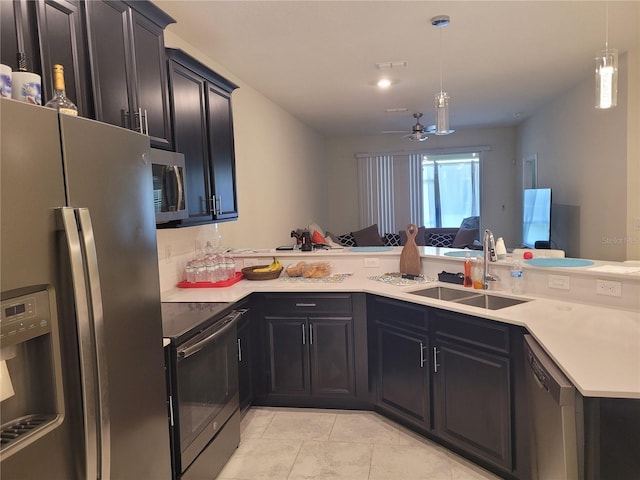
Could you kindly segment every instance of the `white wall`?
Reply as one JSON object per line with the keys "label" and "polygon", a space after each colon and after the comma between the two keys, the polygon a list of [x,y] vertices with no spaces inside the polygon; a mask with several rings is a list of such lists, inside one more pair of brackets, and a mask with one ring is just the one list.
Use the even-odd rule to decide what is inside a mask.
{"label": "white wall", "polygon": [[432,136],[425,142],[417,144],[393,134],[370,136],[332,138],[327,140],[327,166],[331,191],[328,199],[329,211],[329,222],[326,228],[336,234],[342,234],[359,229],[358,220],[358,210],[356,153],[403,152],[425,151],[457,147],[489,146],[490,150],[483,153],[481,213],[483,228],[490,228],[496,236],[503,236],[508,246],[515,246],[520,240],[520,229],[517,220],[519,205],[516,204],[516,191],[513,180],[516,174],[516,128],[479,128],[478,129],[460,130],[449,136]]}
{"label": "white wall", "polygon": [[[639,135],[637,116],[638,106],[627,101],[629,86],[636,99],[639,79],[636,66],[631,73],[627,67],[627,55],[621,55],[619,61],[619,88],[618,107],[608,110],[594,109],[594,81],[591,75],[578,85],[543,107],[531,117],[523,122],[519,130],[518,161],[519,168],[524,157],[537,154],[538,160],[538,187],[552,187],[554,203],[580,206],[579,257],[619,261],[628,258],[627,249],[640,242],[639,231],[630,226],[633,222],[628,219],[628,204],[638,203],[638,158],[637,139]],[[628,181],[628,174],[633,172],[634,164],[636,175]]]}
{"label": "white wall", "polygon": [[[225,245],[236,248],[262,248],[291,243],[290,233],[292,229],[305,226],[313,221],[324,225],[327,221],[326,193],[328,188],[326,172],[324,168],[325,148],[324,138],[213,60],[208,58],[197,49],[172,33],[170,25],[165,34],[166,47],[180,48],[220,74],[239,85],[232,95],[239,215],[239,220],[217,224]],[[193,253],[196,243],[204,244],[213,238],[216,227],[212,225],[157,230],[158,248],[161,273],[161,288],[165,290],[174,286],[185,262]]]}

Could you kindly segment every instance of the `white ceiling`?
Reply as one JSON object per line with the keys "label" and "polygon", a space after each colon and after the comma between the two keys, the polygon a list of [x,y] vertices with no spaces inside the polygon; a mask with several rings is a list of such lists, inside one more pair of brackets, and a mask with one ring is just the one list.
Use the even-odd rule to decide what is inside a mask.
{"label": "white ceiling", "polygon": [[[178,21],[171,30],[308,125],[327,136],[376,134],[388,130],[409,130],[414,122],[412,112],[424,112],[423,124],[430,125],[434,119],[433,95],[440,90],[440,62],[442,57],[444,90],[451,95],[451,128],[513,125],[533,112],[537,107],[591,75],[594,67],[593,55],[604,48],[607,2],[593,1],[277,1],[199,1],[153,0],[157,5]],[[609,1],[609,46],[623,52],[640,46],[640,1]],[[441,14],[450,15],[452,24],[441,29],[431,26],[430,18]],[[408,61],[408,67],[382,71],[376,68],[376,63]],[[394,83],[390,89],[382,92],[374,85],[383,74],[388,74]],[[390,108],[408,108],[404,113],[386,113]]]}

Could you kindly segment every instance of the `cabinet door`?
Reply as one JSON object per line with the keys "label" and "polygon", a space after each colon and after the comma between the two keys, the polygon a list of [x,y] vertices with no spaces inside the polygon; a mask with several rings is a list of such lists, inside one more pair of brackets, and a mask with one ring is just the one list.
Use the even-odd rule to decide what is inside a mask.
{"label": "cabinet door", "polygon": [[134,87],[132,80],[133,65],[131,61],[132,55],[130,49],[131,41],[130,16],[130,9],[122,2],[88,1],[86,5],[88,21],[89,41],[89,52],[92,75],[96,119],[111,124],[128,128],[135,124],[135,110]]}
{"label": "cabinet door", "polygon": [[355,395],[355,382],[353,344],[353,318],[317,318],[309,318],[309,340],[311,372],[312,395],[328,395],[332,396],[346,395],[351,396]]}
{"label": "cabinet door", "polygon": [[151,146],[168,149],[172,146],[169,120],[166,66],[163,35],[163,29],[136,11],[132,11],[135,64],[135,82],[137,90],[138,109],[143,112],[146,133],[150,136]]}
{"label": "cabinet door", "polygon": [[15,72],[18,68],[16,54],[22,51],[26,56],[28,70],[38,74],[42,74],[39,55],[35,2],[23,0],[0,0],[0,63],[7,65]]}
{"label": "cabinet door", "polygon": [[474,349],[439,340],[436,343],[437,361],[434,378],[435,402],[434,414],[437,434],[447,441],[495,465],[510,470],[512,466],[511,442],[512,419],[510,387],[510,362],[508,358]]}
{"label": "cabinet door", "polygon": [[302,318],[266,317],[270,371],[269,394],[286,394],[291,395],[299,394],[306,395],[310,393],[308,347],[309,337],[306,319]]}
{"label": "cabinet door", "polygon": [[237,218],[238,214],[236,192],[234,140],[230,100],[230,95],[208,82],[208,114],[209,136],[211,159],[211,180],[213,193],[216,204],[213,214],[215,219],[219,220]]}
{"label": "cabinet door", "polygon": [[174,61],[170,61],[170,94],[173,119],[174,139],[176,151],[185,154],[185,171],[187,194],[187,205],[189,213],[189,221],[194,223],[207,221],[211,221],[209,172],[208,138],[206,124],[206,105],[205,101],[206,85],[203,78]]}
{"label": "cabinet door", "polygon": [[428,349],[428,340],[426,336],[416,334],[382,324],[377,324],[378,404],[413,423],[426,429],[430,429],[430,399]]}
{"label": "cabinet door", "polygon": [[82,21],[79,1],[57,0],[38,0],[37,5],[37,21],[43,77],[42,88],[43,104],[52,98],[53,94],[52,67],[56,64],[60,64],[64,67],[66,95],[77,105],[79,115],[88,117],[92,115],[88,110],[88,95],[89,87],[85,61],[86,52]]}

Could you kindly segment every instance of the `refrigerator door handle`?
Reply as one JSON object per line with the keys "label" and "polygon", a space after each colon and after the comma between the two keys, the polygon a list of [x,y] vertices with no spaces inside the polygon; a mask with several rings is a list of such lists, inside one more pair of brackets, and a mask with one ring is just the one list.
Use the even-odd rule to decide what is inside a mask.
{"label": "refrigerator door handle", "polygon": [[80,207],[77,211],[86,263],[86,268],[93,322],[93,337],[95,352],[95,362],[97,373],[97,391],[99,431],[100,479],[106,480],[110,479],[111,452],[109,399],[108,394],[108,386],[104,324],[103,306],[99,275],[97,253],[89,209]]}
{"label": "refrigerator door handle", "polygon": [[65,235],[68,250],[75,307],[81,377],[81,383],[83,406],[85,469],[85,478],[90,479],[98,478],[98,446],[96,416],[97,401],[96,397],[97,389],[94,365],[93,335],[91,325],[82,248],[80,241],[74,208],[64,207],[58,209],[59,216]]}

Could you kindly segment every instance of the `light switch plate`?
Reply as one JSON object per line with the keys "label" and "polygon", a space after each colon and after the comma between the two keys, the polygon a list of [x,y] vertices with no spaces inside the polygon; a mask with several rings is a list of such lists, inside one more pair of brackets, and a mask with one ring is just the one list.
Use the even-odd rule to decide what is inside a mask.
{"label": "light switch plate", "polygon": [[548,286],[549,288],[566,290],[570,290],[570,277],[562,275],[548,275]]}
{"label": "light switch plate", "polygon": [[368,268],[372,268],[379,267],[379,258],[375,257],[366,257],[364,260],[364,267]]}

